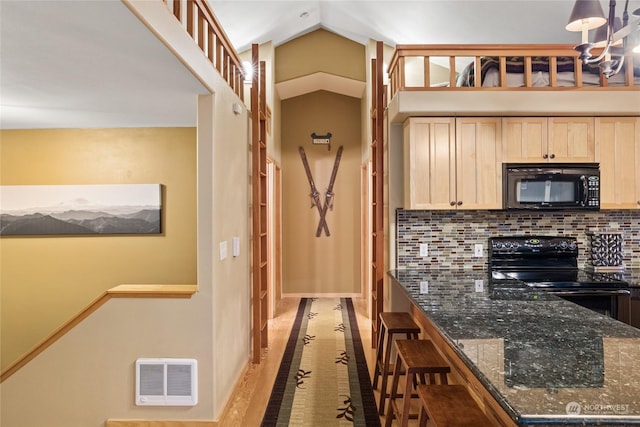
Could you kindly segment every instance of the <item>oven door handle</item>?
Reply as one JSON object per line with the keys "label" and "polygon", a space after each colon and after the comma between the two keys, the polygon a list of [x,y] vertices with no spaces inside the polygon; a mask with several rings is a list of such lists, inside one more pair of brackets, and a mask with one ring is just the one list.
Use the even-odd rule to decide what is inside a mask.
{"label": "oven door handle", "polygon": [[557,290],[559,291],[552,290],[548,291],[551,293],[558,296],[602,296],[631,295],[631,291],[628,289],[602,290],[597,290],[581,289],[579,290]]}

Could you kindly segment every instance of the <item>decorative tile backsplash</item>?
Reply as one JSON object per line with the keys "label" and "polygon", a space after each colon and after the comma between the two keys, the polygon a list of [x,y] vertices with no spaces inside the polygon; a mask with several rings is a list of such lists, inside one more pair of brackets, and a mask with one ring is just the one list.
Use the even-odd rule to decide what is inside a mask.
{"label": "decorative tile backsplash", "polygon": [[[640,210],[601,211],[595,212],[550,212],[538,213],[491,211],[421,211],[400,209],[396,211],[397,245],[397,268],[430,268],[483,269],[487,267],[488,255],[488,238],[495,236],[531,235],[563,235],[577,237],[579,245],[579,266],[584,268],[588,259],[588,231],[622,232],[623,265],[627,268],[640,268]],[[474,257],[474,246],[479,243],[483,245],[483,257]],[[420,243],[428,244],[428,257],[420,256]]]}

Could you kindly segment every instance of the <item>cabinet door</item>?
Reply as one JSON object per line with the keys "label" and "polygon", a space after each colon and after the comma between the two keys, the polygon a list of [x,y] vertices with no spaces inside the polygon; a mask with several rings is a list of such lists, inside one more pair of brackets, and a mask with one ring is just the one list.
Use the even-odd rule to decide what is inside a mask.
{"label": "cabinet door", "polygon": [[457,118],[456,123],[456,197],[455,201],[458,209],[502,209],[502,171],[501,118]]}
{"label": "cabinet door", "polygon": [[600,163],[601,181],[601,209],[619,209],[640,208],[640,118],[628,117],[600,117],[595,119],[595,132],[597,144],[595,161]]}
{"label": "cabinet door", "polygon": [[404,204],[406,209],[451,209],[450,202],[455,199],[455,120],[451,118],[408,118],[404,124],[403,140],[404,146]]}
{"label": "cabinet door", "polygon": [[595,162],[594,117],[552,117],[547,120],[549,120],[549,137],[548,150],[547,154],[550,162]]}
{"label": "cabinet door", "polygon": [[502,119],[502,143],[503,161],[507,163],[542,162],[546,162],[545,154],[547,154],[548,136],[548,120],[544,117],[511,117]]}

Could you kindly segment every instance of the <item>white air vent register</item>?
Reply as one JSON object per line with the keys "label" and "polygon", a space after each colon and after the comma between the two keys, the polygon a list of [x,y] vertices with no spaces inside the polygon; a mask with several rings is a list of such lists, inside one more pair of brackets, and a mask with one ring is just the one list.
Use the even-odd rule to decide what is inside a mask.
{"label": "white air vent register", "polygon": [[163,358],[138,358],[136,362],[136,405],[159,406],[193,406],[197,404],[197,361],[193,359]]}

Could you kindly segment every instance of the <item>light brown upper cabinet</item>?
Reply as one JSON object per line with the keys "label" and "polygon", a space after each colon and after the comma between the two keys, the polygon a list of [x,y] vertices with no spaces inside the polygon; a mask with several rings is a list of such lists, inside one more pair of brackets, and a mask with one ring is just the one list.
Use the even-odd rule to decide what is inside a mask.
{"label": "light brown upper cabinet", "polygon": [[536,117],[532,118],[524,117],[510,117],[502,119],[503,134],[503,158],[505,162],[525,162],[536,163],[547,161],[543,156],[547,153],[548,139],[548,121],[546,117]]}
{"label": "light brown upper cabinet", "polygon": [[549,153],[549,161],[554,162],[594,162],[595,156],[594,117],[553,117],[548,119],[549,141],[548,147]]}
{"label": "light brown upper cabinet", "polygon": [[595,161],[600,163],[601,179],[601,209],[627,209],[640,208],[640,117],[597,117],[595,121],[595,134],[596,144]]}
{"label": "light brown upper cabinet", "polygon": [[503,162],[512,163],[579,162],[594,162],[595,156],[594,117],[510,117],[503,119]]}
{"label": "light brown upper cabinet", "polygon": [[502,175],[501,118],[408,118],[404,124],[404,179],[405,209],[500,209],[502,205]]}
{"label": "light brown upper cabinet", "polygon": [[403,137],[404,171],[404,204],[406,209],[450,209],[451,193],[455,194],[455,118],[409,118],[404,122]]}

